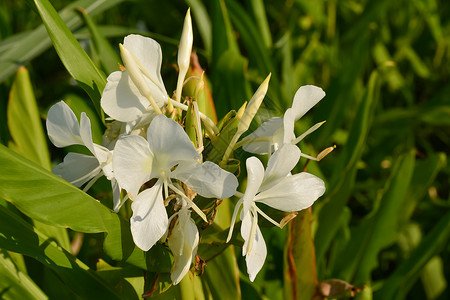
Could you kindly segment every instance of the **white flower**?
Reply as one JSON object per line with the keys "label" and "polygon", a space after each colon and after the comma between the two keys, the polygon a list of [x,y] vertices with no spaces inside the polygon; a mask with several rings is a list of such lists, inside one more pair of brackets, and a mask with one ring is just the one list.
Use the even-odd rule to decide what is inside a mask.
{"label": "white flower", "polygon": [[118,210],[120,203],[120,190],[115,180],[112,168],[112,151],[102,146],[93,143],[90,120],[84,112],[81,113],[80,124],[71,109],[65,102],[61,101],[51,107],[48,113],[47,118],[46,125],[49,137],[53,144],[58,147],[65,147],[76,144],[86,146],[93,155],[92,156],[76,153],[68,153],[65,157],[63,162],[59,164],[53,169],[53,173],[65,179],[75,186],[79,187],[90,181],[85,187],[85,191],[100,177],[104,174],[111,182],[113,191],[114,209]]}
{"label": "white flower", "polygon": [[269,158],[267,168],[265,171],[263,166],[259,159],[255,157],[251,157],[247,159],[246,164],[248,175],[248,179],[246,191],[235,207],[232,219],[228,240],[231,238],[235,220],[239,209],[242,204],[241,218],[242,222],[241,229],[241,234],[245,242],[243,246],[242,253],[246,258],[247,269],[251,282],[263,266],[266,257],[267,251],[263,237],[257,223],[258,213],[277,226],[281,227],[277,222],[272,219],[256,206],[256,202],[263,203],[271,207],[282,211],[289,212],[298,211],[309,207],[324,193],[325,189],[324,182],[319,178],[311,174],[303,172],[298,174],[292,175],[290,173],[297,163],[300,157],[300,151],[297,146],[290,144],[285,144]]}
{"label": "white flower", "polygon": [[199,233],[196,225],[190,216],[191,214],[190,210],[188,210],[187,206],[183,206],[177,214],[178,217],[170,235],[168,238],[168,244],[174,256],[174,262],[171,269],[171,279],[174,285],[178,284],[188,272],[197,252],[199,241]]}
{"label": "white flower", "polygon": [[319,127],[323,123],[319,123],[315,125],[299,138],[295,140],[294,127],[294,123],[299,119],[315,105],[325,96],[325,92],[321,88],[311,85],[307,85],[299,88],[294,97],[292,107],[287,109],[283,117],[274,117],[265,122],[252,133],[243,139],[248,142],[243,148],[245,151],[258,154],[270,154],[278,149],[284,143],[291,143],[296,144],[307,135]]}
{"label": "white flower", "polygon": [[158,107],[162,107],[167,100],[168,96],[160,73],[162,60],[162,54],[160,46],[156,41],[150,38],[132,34],[125,37],[123,46],[121,46],[121,55],[127,70],[113,72],[108,76],[106,85],[101,98],[101,105],[103,109],[110,117],[123,122],[132,122],[146,117],[154,112],[152,108],[151,99],[155,102]]}
{"label": "white flower", "polygon": [[[227,198],[234,194],[238,185],[238,181],[234,175],[222,169],[217,165],[208,161],[202,164],[197,161],[200,157],[186,133],[179,124],[163,115],[159,115],[153,119],[147,131],[147,140],[143,137],[134,135],[120,137],[116,144],[113,159],[113,166],[116,178],[120,187],[126,189],[134,202],[132,205],[133,215],[131,219],[131,228],[135,244],[146,252],[164,235],[168,225],[168,218],[163,203],[163,192],[167,198],[169,188],[181,197],[206,221],[206,216],[182,191],[181,187],[176,183],[172,183],[173,178],[181,181],[203,197],[214,198]],[[152,179],[156,179],[156,183],[150,188],[138,194],[142,185]]]}

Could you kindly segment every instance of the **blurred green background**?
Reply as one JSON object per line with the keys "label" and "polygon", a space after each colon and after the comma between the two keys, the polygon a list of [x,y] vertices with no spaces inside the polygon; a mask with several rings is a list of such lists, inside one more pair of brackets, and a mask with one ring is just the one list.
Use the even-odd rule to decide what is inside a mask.
{"label": "blurred green background", "polygon": [[[296,124],[297,136],[315,123],[326,120],[325,124],[300,145],[303,153],[315,155],[325,148],[336,144],[336,149],[321,162],[307,164],[307,171],[324,178],[328,192],[312,207],[312,214],[302,213],[286,229],[262,228],[269,254],[265,266],[253,284],[249,282],[237,247],[237,259],[242,271],[239,290],[244,299],[311,299],[318,282],[338,278],[353,285],[340,295],[349,298],[354,290],[359,299],[449,299],[450,255],[448,239],[450,232],[450,169],[447,159],[450,149],[450,2],[442,0],[392,0],[364,1],[343,0],[235,1],[216,0],[160,1],[82,0],[78,1],[51,1],[95,64],[107,75],[118,66],[106,60],[105,50],[118,52],[118,45],[126,34],[137,33],[154,38],[161,44],[163,55],[162,76],[169,94],[176,88],[176,54],[186,9],[191,6],[194,31],[194,49],[209,81],[219,120],[231,109],[238,109],[268,74],[272,73],[268,94],[252,128],[272,116],[280,116],[291,105],[293,96],[301,85],[312,84],[324,88],[327,96]],[[0,2],[0,142],[6,146],[12,142],[7,119],[8,100],[16,69],[22,65],[28,69],[40,114],[44,120],[49,106],[62,99],[82,103],[90,109],[94,108],[88,96],[69,75],[54,49],[31,0]],[[39,276],[42,266],[28,258],[25,265],[29,275],[45,293],[52,296],[52,287]],[[77,257],[95,270],[96,254],[85,242]],[[106,49],[94,43],[92,28],[109,41]],[[61,162],[64,152],[50,145],[52,163]],[[82,7],[93,22],[90,32],[76,7]],[[237,150],[235,157],[243,160],[249,155]],[[302,170],[306,162],[302,160],[297,170]]]}

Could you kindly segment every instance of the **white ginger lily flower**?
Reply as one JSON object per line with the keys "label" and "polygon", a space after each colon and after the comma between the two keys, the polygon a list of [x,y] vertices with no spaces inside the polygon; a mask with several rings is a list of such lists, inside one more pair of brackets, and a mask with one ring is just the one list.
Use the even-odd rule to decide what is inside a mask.
{"label": "white ginger lily flower", "polygon": [[285,144],[269,158],[267,169],[264,171],[263,165],[257,157],[249,157],[246,162],[248,177],[246,192],[236,205],[232,218],[231,225],[227,241],[229,241],[232,235],[235,220],[240,207],[243,206],[240,216],[242,221],[241,228],[241,235],[245,242],[242,249],[242,253],[246,258],[247,270],[251,281],[253,281],[263,265],[267,254],[266,246],[262,235],[257,223],[258,213],[275,225],[281,227],[278,223],[265,214],[256,204],[256,202],[263,203],[273,208],[287,212],[299,211],[309,207],[324,193],[325,189],[324,182],[319,178],[311,174],[304,172],[292,175],[290,173],[297,163],[300,157],[300,151],[297,146],[290,144]]}
{"label": "white ginger lily flower", "polygon": [[321,88],[311,85],[307,85],[299,88],[294,97],[292,107],[287,109],[283,117],[274,117],[265,122],[252,133],[244,138],[243,142],[246,143],[243,147],[244,150],[251,153],[262,154],[270,154],[278,149],[285,143],[289,143],[296,144],[301,141],[304,137],[314,131],[321,126],[323,122],[316,124],[296,139],[294,131],[294,123],[298,120],[324,97],[325,93]]}
{"label": "white ginger lily flower", "polygon": [[157,107],[156,113],[167,101],[168,97],[160,72],[162,60],[162,54],[160,45],[154,40],[150,38],[132,34],[125,37],[123,47],[121,44],[121,53],[126,69],[125,71],[117,71],[110,74],[107,79],[107,83],[103,92],[101,100],[101,105],[103,109],[110,117],[123,122],[131,122],[143,119],[147,119],[155,113],[155,104]]}
{"label": "white ginger lily flower", "polygon": [[[173,120],[163,115],[159,115],[153,119],[147,131],[147,140],[140,136],[134,135],[120,137],[116,144],[113,157],[113,166],[116,178],[120,187],[126,189],[133,201],[132,205],[133,215],[131,219],[131,231],[136,245],[146,252],[165,234],[168,224],[168,219],[163,200],[163,192],[167,198],[169,188],[181,197],[206,221],[206,216],[183,192],[181,187],[177,184],[172,182],[172,179],[180,180],[201,196],[209,198],[227,198],[234,194],[238,185],[238,181],[234,175],[222,169],[217,165],[208,161],[202,164],[197,161],[200,156],[182,127]],[[157,179],[156,183],[150,188],[138,194],[142,185],[152,179]]]}
{"label": "white ginger lily flower", "polygon": [[93,143],[90,120],[86,114],[82,111],[79,124],[74,113],[64,101],[60,101],[51,107],[48,112],[46,124],[48,135],[52,143],[57,147],[61,148],[76,144],[86,146],[93,155],[92,156],[76,153],[68,153],[65,157],[63,162],[59,164],[53,169],[53,173],[65,179],[77,187],[80,187],[89,181],[83,191],[87,191],[97,179],[104,175],[111,181],[113,192],[114,210],[117,211],[120,207],[120,190],[113,173],[112,166],[112,151],[100,145]]}
{"label": "white ginger lily flower", "polygon": [[174,262],[171,269],[171,279],[174,285],[178,284],[188,272],[197,252],[199,241],[199,233],[196,225],[190,216],[191,212],[187,206],[183,206],[180,211],[176,213],[178,217],[168,239],[168,244],[174,256]]}

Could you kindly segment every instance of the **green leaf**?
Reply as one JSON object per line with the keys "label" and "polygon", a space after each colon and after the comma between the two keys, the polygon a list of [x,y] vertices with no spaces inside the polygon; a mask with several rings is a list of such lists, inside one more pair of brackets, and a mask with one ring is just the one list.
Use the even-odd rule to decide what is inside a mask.
{"label": "green leaf", "polygon": [[351,239],[345,248],[341,251],[341,256],[338,260],[335,267],[334,275],[347,281],[357,284],[362,284],[369,280],[371,271],[377,266],[378,253],[384,248],[392,244],[395,240],[398,229],[398,216],[403,208],[402,205],[410,184],[414,168],[414,152],[412,151],[403,155],[397,160],[392,172],[391,178],[387,181],[385,191],[379,204],[376,210],[372,212],[370,216],[363,220],[360,225],[352,230]]}
{"label": "green leaf", "polygon": [[73,230],[89,233],[102,232],[107,232],[106,224],[109,224],[114,213],[94,199],[88,195],[61,178],[40,167],[7,149],[6,147],[0,145],[0,163],[3,167],[0,170],[0,196],[12,203],[23,212],[32,218],[40,221],[58,226],[71,228]]}
{"label": "green leaf", "polygon": [[205,268],[205,272],[202,276],[202,280],[205,280],[213,299],[240,299],[241,291],[239,281],[239,270],[237,266],[237,260],[236,260],[234,247],[230,246],[224,252],[208,262]]}
{"label": "green leaf", "polygon": [[285,249],[285,294],[287,298],[294,299],[303,299],[307,300],[312,299],[316,291],[318,284],[315,257],[315,252],[314,243],[312,238],[311,225],[313,219],[311,209],[306,209],[298,213],[297,217],[289,223],[289,235]]}
{"label": "green leaf", "polygon": [[42,125],[39,112],[34,95],[27,68],[21,67],[18,71],[10,92],[9,103],[7,111],[8,125],[11,135],[16,145],[16,150],[24,156],[50,171],[51,167],[47,144]]}
{"label": "green leaf", "polygon": [[404,298],[412,286],[420,275],[423,268],[430,260],[433,257],[441,251],[448,241],[450,234],[450,226],[447,225],[450,223],[450,212],[447,212],[439,221],[421,242],[418,247],[413,250],[410,255],[394,272],[383,284],[383,286],[379,290],[375,292],[375,299],[400,299]]}
{"label": "green leaf", "polygon": [[[50,162],[46,139],[44,135],[39,112],[29,77],[28,71],[22,66],[18,71],[15,80],[11,89],[9,103],[7,112],[8,114],[8,125],[11,135],[15,142],[15,150],[22,155],[40,165],[45,169],[50,170]],[[55,238],[64,249],[69,250],[70,244],[67,232],[64,228],[59,228],[35,221],[35,226],[51,238]]]}
{"label": "green leaf", "polygon": [[366,92],[362,98],[352,125],[348,140],[334,168],[342,171],[335,174],[334,183],[329,184],[334,188],[328,194],[319,213],[319,223],[317,231],[315,235],[315,241],[318,267],[320,267],[323,262],[327,250],[339,228],[335,224],[340,224],[341,216],[344,212],[345,206],[352,192],[355,181],[358,161],[362,155],[367,136],[370,126],[370,122],[377,98],[380,87],[377,72],[374,71],[371,75]]}
{"label": "green leaf", "polygon": [[71,75],[89,95],[99,115],[104,118],[100,103],[101,94],[106,84],[106,80],[105,75],[100,72],[75,38],[69,29],[48,0],[34,0],[36,6],[43,21],[48,33],[59,56],[68,71]]}
{"label": "green leaf", "polygon": [[146,266],[144,253],[136,247],[132,241],[129,223],[121,218],[101,203],[61,178],[55,175],[8,149],[0,144],[0,167],[0,197],[12,203],[21,211],[33,219],[56,226],[69,228],[73,230],[88,233],[95,233],[104,232],[108,234],[104,243],[106,253],[114,260],[129,260],[133,264],[143,268]]}
{"label": "green leaf", "polygon": [[109,74],[115,71],[119,71],[118,65],[121,61],[119,57],[106,39],[103,35],[98,29],[97,26],[92,19],[83,8],[78,8],[77,10],[80,14],[88,28],[93,42],[94,48],[99,58],[102,67],[106,74]]}
{"label": "green leaf", "polygon": [[219,115],[229,111],[234,108],[239,107],[246,101],[249,99],[249,86],[245,76],[247,68],[248,62],[241,54],[234,51],[228,50],[223,53],[218,59],[216,68],[216,77],[214,77],[214,87],[213,94]]}
{"label": "green leaf", "polygon": [[[21,33],[8,38],[4,40],[0,43],[0,51],[2,58],[0,61],[0,82],[2,82],[22,65],[39,55],[51,46],[51,41],[46,30],[44,24],[31,31]],[[113,6],[114,6],[126,0],[111,0],[107,1],[101,0],[80,0],[71,3],[64,8],[59,13],[65,24],[72,30],[80,26],[82,22],[79,16],[74,12],[74,8],[79,7],[83,7],[90,16],[94,16]],[[27,0],[30,3],[33,8],[34,6],[33,0]]]}
{"label": "green leaf", "polygon": [[14,263],[7,251],[0,249],[0,294],[1,298],[6,300],[23,299],[49,299],[34,282],[25,274],[20,271]]}
{"label": "green leaf", "polygon": [[57,273],[66,285],[70,287],[74,292],[84,299],[98,299],[102,298],[113,299],[120,299],[116,293],[109,287],[82,262],[75,258],[68,252],[61,248],[40,232],[11,212],[2,206],[0,206],[0,247],[10,251],[21,253],[34,258]]}

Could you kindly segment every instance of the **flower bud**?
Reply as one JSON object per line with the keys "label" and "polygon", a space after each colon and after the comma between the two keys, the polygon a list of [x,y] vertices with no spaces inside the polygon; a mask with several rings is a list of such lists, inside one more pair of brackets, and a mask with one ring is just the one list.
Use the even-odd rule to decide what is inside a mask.
{"label": "flower bud", "polygon": [[184,24],[179,47],[178,56],[177,63],[178,61],[179,71],[176,94],[176,100],[180,102],[182,88],[185,76],[189,67],[193,41],[193,36],[192,23],[190,13],[190,7],[187,12],[185,17]]}

